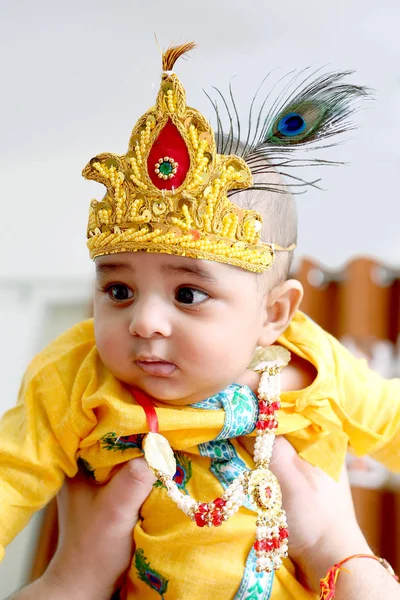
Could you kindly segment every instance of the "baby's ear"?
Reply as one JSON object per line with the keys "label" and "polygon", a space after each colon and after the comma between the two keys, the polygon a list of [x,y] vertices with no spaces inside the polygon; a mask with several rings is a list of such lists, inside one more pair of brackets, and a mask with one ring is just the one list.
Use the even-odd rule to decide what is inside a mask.
{"label": "baby's ear", "polygon": [[278,337],[286,330],[299,306],[303,296],[303,288],[300,282],[293,279],[285,281],[266,293],[264,311],[264,320],[258,343],[261,346],[269,346],[275,343]]}

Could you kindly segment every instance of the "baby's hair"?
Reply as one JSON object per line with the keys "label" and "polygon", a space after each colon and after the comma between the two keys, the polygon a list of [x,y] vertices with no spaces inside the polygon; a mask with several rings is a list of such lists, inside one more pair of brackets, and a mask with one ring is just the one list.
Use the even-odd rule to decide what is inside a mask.
{"label": "baby's hair", "polygon": [[[242,208],[255,210],[261,214],[263,221],[261,236],[262,242],[275,243],[283,247],[287,247],[297,243],[297,213],[296,204],[293,196],[279,175],[271,169],[267,179],[274,185],[278,184],[282,192],[262,190],[244,190],[234,194],[231,200]],[[288,278],[293,258],[293,251],[278,251],[271,269],[266,271],[265,279],[269,289]],[[265,182],[266,175],[254,175],[254,183],[260,181]]]}
{"label": "baby's hair", "polygon": [[[241,208],[255,210],[261,214],[263,222],[263,227],[261,233],[262,242],[279,244],[282,248],[297,244],[297,210],[294,198],[285,182],[269,162],[265,159],[259,161],[253,175],[253,184],[261,183],[265,186],[266,182],[271,189],[255,189],[236,191],[232,194],[228,194],[230,200]],[[263,279],[268,289],[270,289],[288,278],[293,258],[293,251],[278,251],[271,269],[265,272]],[[238,154],[242,154],[243,143],[234,138]],[[224,133],[222,139],[223,144],[229,137]],[[261,174],[256,172],[262,170]]]}

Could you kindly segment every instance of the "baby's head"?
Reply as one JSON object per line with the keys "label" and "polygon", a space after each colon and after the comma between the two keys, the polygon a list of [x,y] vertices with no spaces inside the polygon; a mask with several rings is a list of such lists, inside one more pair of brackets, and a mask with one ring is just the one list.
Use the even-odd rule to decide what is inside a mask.
{"label": "baby's head", "polygon": [[217,121],[216,134],[200,111],[186,105],[186,93],[174,70],[175,61],[195,45],[191,43],[169,48],[162,54],[162,75],[155,105],[140,117],[131,133],[126,155],[103,153],[91,159],[82,172],[85,178],[103,183],[107,191],[102,201],[91,201],[87,233],[90,256],[96,260],[97,280],[94,315],[96,340],[101,359],[114,375],[129,385],[136,385],[155,398],[173,404],[190,404],[214,394],[242,377],[256,347],[272,345],[286,329],[303,296],[301,285],[288,277],[297,234],[295,202],[273,168],[290,170],[290,166],[324,163],[319,159],[290,158],[294,149],[323,148],[325,141],[332,145],[332,137],[353,126],[349,118],[367,92],[363,87],[343,84],[344,73],[304,75],[303,86],[295,74],[269,109],[264,111],[269,95],[263,100],[258,117],[253,111],[257,93],[250,106],[246,142],[241,143],[239,118],[231,91],[232,108],[224,101],[230,125],[228,135],[224,136],[219,107],[213,100]]}
{"label": "baby's head", "polygon": [[[273,344],[287,327],[301,299],[302,291],[300,283],[288,278],[292,252],[277,252],[271,269],[259,274],[218,262],[150,252],[123,252],[96,258],[96,288],[94,306],[95,337],[100,356],[103,362],[117,378],[130,385],[138,387],[153,397],[170,404],[191,404],[213,395],[243,376],[257,346]],[[243,208],[253,208],[262,214],[264,223],[262,234],[263,241],[273,242],[286,247],[296,241],[296,208],[291,194],[252,190],[239,192],[232,200]],[[271,174],[272,180],[279,176]]]}

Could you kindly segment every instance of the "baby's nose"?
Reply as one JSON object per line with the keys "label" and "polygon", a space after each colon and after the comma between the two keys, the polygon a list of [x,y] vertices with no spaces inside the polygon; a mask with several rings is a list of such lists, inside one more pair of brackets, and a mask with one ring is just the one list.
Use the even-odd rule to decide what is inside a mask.
{"label": "baby's nose", "polygon": [[169,337],[171,334],[171,325],[168,312],[160,303],[146,301],[136,303],[132,308],[132,312],[129,327],[129,331],[131,335],[145,338],[149,338],[156,336]]}

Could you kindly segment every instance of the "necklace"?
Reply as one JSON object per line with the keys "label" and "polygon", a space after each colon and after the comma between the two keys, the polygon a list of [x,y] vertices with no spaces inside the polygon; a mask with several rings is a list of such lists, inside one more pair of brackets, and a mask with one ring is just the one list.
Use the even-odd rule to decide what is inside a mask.
{"label": "necklace", "polygon": [[256,528],[256,539],[253,546],[257,558],[255,570],[270,572],[279,568],[283,560],[288,554],[288,532],[286,516],[282,506],[281,490],[277,479],[269,469],[276,429],[278,425],[276,414],[280,407],[280,373],[283,367],[287,365],[290,359],[290,353],[279,345],[266,348],[257,348],[249,368],[261,374],[257,393],[259,413],[256,425],[256,438],[254,446],[254,456],[255,468],[240,475],[225,489],[223,494],[211,502],[198,502],[190,496],[182,493],[173,479],[176,471],[176,463],[173,451],[167,439],[160,434],[152,431],[145,436],[143,443],[143,449],[146,461],[156,476],[166,487],[168,495],[185,514],[200,527],[218,527],[235,514],[247,499],[257,513]]}

